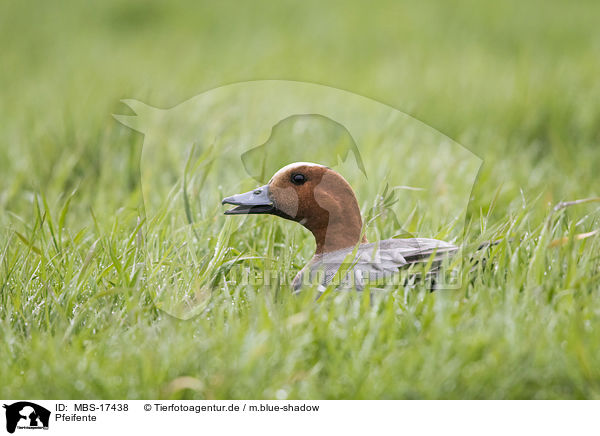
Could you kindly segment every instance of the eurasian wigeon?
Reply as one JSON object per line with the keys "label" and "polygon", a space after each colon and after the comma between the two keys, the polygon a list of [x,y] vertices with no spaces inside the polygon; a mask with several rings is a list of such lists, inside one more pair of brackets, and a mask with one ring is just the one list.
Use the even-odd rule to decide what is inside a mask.
{"label": "eurasian wigeon", "polygon": [[361,291],[365,283],[390,277],[413,264],[430,262],[434,270],[447,257],[457,252],[458,246],[439,240],[424,238],[390,239],[369,243],[364,235],[361,214],[356,197],[350,185],[340,174],[326,166],[305,162],[297,162],[285,166],[275,173],[268,184],[248,192],[224,198],[221,203],[238,206],[224,213],[228,215],[249,214],[271,214],[300,223],[313,233],[316,243],[316,250],[312,259],[296,276],[292,283],[294,291],[300,290],[304,284],[317,282],[321,291],[329,284],[342,264],[351,263],[340,283],[350,284]]}

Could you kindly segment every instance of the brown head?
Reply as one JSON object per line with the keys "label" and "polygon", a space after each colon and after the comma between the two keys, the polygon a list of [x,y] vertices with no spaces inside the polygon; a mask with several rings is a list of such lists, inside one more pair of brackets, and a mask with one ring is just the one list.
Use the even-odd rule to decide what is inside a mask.
{"label": "brown head", "polygon": [[249,192],[225,198],[221,203],[239,206],[224,213],[229,214],[272,214],[298,222],[313,233],[317,244],[316,255],[353,246],[359,242],[366,242],[366,237],[361,239],[362,221],[357,201],[351,186],[340,174],[327,167],[313,163],[297,162],[284,167],[275,174],[268,184]]}

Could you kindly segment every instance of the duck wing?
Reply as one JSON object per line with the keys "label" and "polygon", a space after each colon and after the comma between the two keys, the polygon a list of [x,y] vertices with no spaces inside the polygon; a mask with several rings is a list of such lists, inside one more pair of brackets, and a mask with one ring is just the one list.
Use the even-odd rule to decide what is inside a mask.
{"label": "duck wing", "polygon": [[348,265],[348,272],[339,284],[345,287],[349,285],[361,291],[366,282],[376,282],[394,276],[401,269],[414,264],[432,262],[432,270],[437,269],[443,260],[454,254],[458,251],[458,247],[452,244],[440,240],[424,238],[410,238],[408,239],[391,239],[360,245],[352,257],[353,247],[317,256],[299,272],[292,284],[295,291],[300,290],[302,286],[311,283],[319,283],[323,288],[329,285],[342,265]]}

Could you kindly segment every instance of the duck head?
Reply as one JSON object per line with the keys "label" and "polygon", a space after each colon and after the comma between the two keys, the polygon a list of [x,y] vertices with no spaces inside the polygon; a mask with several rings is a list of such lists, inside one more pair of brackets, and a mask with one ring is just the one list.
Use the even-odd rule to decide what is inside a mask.
{"label": "duck head", "polygon": [[359,207],[352,188],[340,174],[325,166],[306,162],[297,162],[284,167],[275,173],[268,184],[248,192],[231,196],[222,200],[222,204],[229,204],[237,206],[225,212],[226,215],[254,214],[271,214],[300,223],[314,234],[316,245],[316,255],[353,246],[360,242],[367,242],[362,234],[362,221]]}

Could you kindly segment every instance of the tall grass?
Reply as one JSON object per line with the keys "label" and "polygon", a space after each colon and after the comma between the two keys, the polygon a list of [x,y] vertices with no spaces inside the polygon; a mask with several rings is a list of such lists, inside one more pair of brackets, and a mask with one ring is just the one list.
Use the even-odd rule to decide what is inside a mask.
{"label": "tall grass", "polygon": [[[449,3],[265,3],[260,7],[238,3],[158,2],[110,2],[95,5],[66,1],[61,4],[4,2],[0,7],[0,83],[0,357],[0,397],[18,398],[600,398],[600,238],[592,233],[600,227],[599,202],[553,208],[559,202],[598,196],[600,189],[600,112],[598,2],[503,2],[492,5],[467,0]],[[366,95],[410,113],[475,151],[485,160],[469,204],[467,242],[503,241],[481,253],[488,261],[464,265],[466,279],[460,290],[430,293],[426,288],[396,289],[371,302],[359,295],[337,294],[316,303],[310,293],[293,298],[284,286],[243,286],[235,282],[230,262],[258,273],[267,269],[296,272],[311,255],[310,237],[294,224],[268,217],[253,217],[219,227],[209,221],[195,223],[197,229],[212,236],[205,249],[226,253],[185,279],[213,279],[219,292],[199,293],[202,313],[186,321],[167,315],[156,306],[155,276],[145,267],[144,228],[150,229],[159,254],[168,262],[171,237],[160,217],[148,222],[143,212],[139,164],[143,137],[116,123],[110,114],[126,112],[119,99],[134,97],[165,108],[213,87],[238,80],[281,78],[323,83]],[[373,199],[361,198],[361,207],[366,214]],[[430,227],[426,215],[418,226]],[[370,181],[386,175],[369,174]]]}

